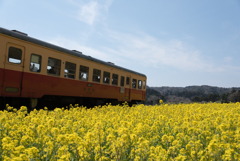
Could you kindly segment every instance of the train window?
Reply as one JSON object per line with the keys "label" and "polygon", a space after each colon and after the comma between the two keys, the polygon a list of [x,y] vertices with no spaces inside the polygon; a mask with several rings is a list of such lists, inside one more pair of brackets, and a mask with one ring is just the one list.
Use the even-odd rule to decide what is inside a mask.
{"label": "train window", "polygon": [[129,85],[130,81],[130,77],[126,77],[126,85]]}
{"label": "train window", "polygon": [[109,84],[110,77],[110,73],[109,72],[105,72],[104,70],[103,77],[103,83]]}
{"label": "train window", "polygon": [[68,78],[75,79],[76,65],[76,64],[68,62],[66,62],[65,65],[65,70],[64,77]]}
{"label": "train window", "polygon": [[9,47],[8,56],[8,60],[10,63],[21,64],[22,52],[22,50],[18,48],[13,47]]}
{"label": "train window", "polygon": [[83,80],[88,81],[89,67],[84,66],[80,65],[79,78],[81,80]]}
{"label": "train window", "polygon": [[132,88],[136,89],[136,85],[137,81],[138,80],[134,79],[132,81]]}
{"label": "train window", "polygon": [[145,89],[146,84],[144,79],[143,84],[143,89]]}
{"label": "train window", "polygon": [[124,86],[124,82],[125,78],[124,76],[121,76],[121,79],[120,86]]}
{"label": "train window", "polygon": [[138,89],[142,89],[142,81],[140,80],[138,80]]}
{"label": "train window", "polygon": [[112,85],[118,85],[118,75],[116,74],[112,74]]}
{"label": "train window", "polygon": [[93,81],[96,82],[100,82],[101,74],[101,70],[95,69],[93,69]]}
{"label": "train window", "polygon": [[53,75],[60,76],[61,66],[61,60],[49,57],[48,60],[47,73],[51,75]]}
{"label": "train window", "polygon": [[40,72],[41,70],[41,64],[42,56],[35,54],[32,53],[31,55],[30,62],[30,71],[35,72]]}

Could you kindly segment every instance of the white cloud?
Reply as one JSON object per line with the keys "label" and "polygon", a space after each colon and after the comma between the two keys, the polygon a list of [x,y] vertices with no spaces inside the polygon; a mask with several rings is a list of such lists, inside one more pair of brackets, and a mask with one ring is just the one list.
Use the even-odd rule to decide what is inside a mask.
{"label": "white cloud", "polygon": [[[92,48],[64,38],[62,37],[58,37],[51,40],[49,42],[66,48],[71,50],[74,49],[83,52],[83,54],[92,56],[101,60],[114,62],[117,65],[124,66],[131,63],[138,62],[134,64],[139,64],[139,66],[143,66],[147,68],[154,68],[156,69],[163,66],[167,67],[176,68],[185,71],[217,72],[221,72],[231,70],[237,70],[240,68],[226,65],[221,66],[210,60],[202,56],[201,51],[195,50],[185,44],[181,40],[162,41],[154,37],[144,34],[135,35],[127,34],[116,32],[109,31],[103,35],[105,35],[104,39],[107,38],[111,43],[111,47],[108,43],[100,48]],[[227,61],[231,58],[226,58]]]}
{"label": "white cloud", "polygon": [[232,61],[232,57],[224,57],[224,61],[227,62],[228,62]]}
{"label": "white cloud", "polygon": [[164,42],[151,36],[145,34],[141,34],[137,36],[127,34],[112,32],[111,33],[112,38],[116,40],[116,44],[118,44],[118,48],[115,48],[116,52],[119,56],[124,57],[128,60],[137,61],[148,66],[157,67],[160,65],[165,65],[176,68],[184,70],[199,71],[209,71],[207,72],[223,71],[223,68],[219,67],[216,67],[213,63],[206,60],[201,56],[201,52],[197,50],[192,49],[179,40],[173,40]]}
{"label": "white cloud", "polygon": [[94,22],[97,16],[99,11],[98,2],[94,1],[92,1],[82,6],[79,11],[78,16],[78,20],[79,20],[88,24],[88,25],[92,25]]}
{"label": "white cloud", "polygon": [[74,6],[76,6],[78,7],[77,11],[77,15],[75,16],[78,20],[87,24],[91,26],[96,22],[102,22],[101,20],[105,17],[107,13],[109,8],[111,5],[113,1],[114,0],[107,0],[91,1],[87,1],[87,3],[80,1],[68,0],[68,2]]}
{"label": "white cloud", "polygon": [[48,42],[55,45],[66,48],[67,49],[72,50],[76,50],[81,52],[85,55],[89,55],[90,56],[98,59],[108,61],[112,61],[109,59],[113,59],[109,57],[108,53],[102,52],[97,50],[80,44],[74,41],[58,36],[60,37],[57,37],[47,41]]}

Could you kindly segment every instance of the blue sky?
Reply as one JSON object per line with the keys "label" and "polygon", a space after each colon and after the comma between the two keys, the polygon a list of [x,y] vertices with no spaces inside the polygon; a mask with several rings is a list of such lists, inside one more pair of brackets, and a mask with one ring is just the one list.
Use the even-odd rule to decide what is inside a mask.
{"label": "blue sky", "polygon": [[27,33],[29,36],[61,46],[68,49],[81,51],[85,54],[105,61],[109,61],[121,66],[147,75],[148,79],[146,83],[150,86],[168,86],[183,87],[193,85],[208,85],[222,87],[240,87],[240,0],[203,0],[199,1],[187,0],[117,0],[43,0],[39,1],[25,0],[0,0],[0,26],[10,30],[15,29]]}

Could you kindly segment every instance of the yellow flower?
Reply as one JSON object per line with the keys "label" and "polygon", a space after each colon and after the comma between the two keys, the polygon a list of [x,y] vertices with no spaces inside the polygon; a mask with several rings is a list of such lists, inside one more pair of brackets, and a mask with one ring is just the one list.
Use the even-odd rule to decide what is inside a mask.
{"label": "yellow flower", "polygon": [[162,142],[164,142],[164,143],[168,141],[168,136],[167,135],[163,135],[162,138]]}
{"label": "yellow flower", "polygon": [[146,106],[141,104],[130,108],[126,104],[114,106],[110,104],[100,107],[100,106],[90,109],[76,105],[65,109],[57,108],[53,111],[43,110],[35,110],[26,115],[26,107],[22,106],[19,111],[11,112],[12,108],[8,106],[8,110],[0,111],[0,141],[2,149],[1,154],[3,160],[45,160],[50,158],[53,160],[121,160],[123,157],[126,160],[225,160],[240,160],[239,149],[240,132],[239,128],[240,124],[240,108],[239,103],[220,104],[216,103],[198,104],[199,103],[187,104],[163,104],[163,102],[158,102],[163,105]]}
{"label": "yellow flower", "polygon": [[39,153],[39,151],[36,147],[32,147],[25,150],[28,152],[29,157],[35,159],[33,158],[37,159],[39,155],[38,151]]}

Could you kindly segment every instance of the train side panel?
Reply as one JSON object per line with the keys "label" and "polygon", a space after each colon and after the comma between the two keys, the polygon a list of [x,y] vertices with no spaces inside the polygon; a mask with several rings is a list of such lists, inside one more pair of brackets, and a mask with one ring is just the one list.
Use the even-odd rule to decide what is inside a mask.
{"label": "train side panel", "polygon": [[2,61],[3,61],[1,89],[1,96],[8,97],[20,97],[21,95],[22,80],[23,76],[24,60],[25,50],[24,46],[19,45],[17,40],[15,43],[11,43],[14,42],[11,38],[5,36],[1,36],[2,51],[4,51],[5,52],[1,52]]}
{"label": "train side panel", "polygon": [[[40,98],[44,95],[68,96],[83,97],[106,98],[113,99],[117,99],[124,100],[124,94],[120,93],[120,88],[115,86],[103,85],[101,79],[100,83],[94,83],[91,76],[92,74],[92,70],[96,68],[97,69],[112,70],[107,67],[102,67],[102,65],[78,58],[62,53],[55,51],[47,49],[34,45],[25,44],[27,49],[26,58],[26,62],[30,62],[30,56],[32,53],[42,55],[42,65],[41,72],[39,73],[29,71],[30,63],[25,64],[25,70],[22,87],[22,97]],[[60,76],[51,76],[47,74],[47,67],[48,57],[55,58],[61,60],[61,69]],[[64,73],[65,63],[67,62],[75,63],[77,67],[76,68],[75,79],[63,78]],[[89,81],[82,81],[78,80],[79,76],[79,65],[89,66]]]}
{"label": "train side panel", "polygon": [[16,44],[11,43],[7,40],[10,40],[4,36],[1,36],[1,65],[2,69],[1,76],[1,96],[12,97],[19,97],[21,94],[21,86],[23,71],[24,58],[25,48]]}
{"label": "train side panel", "polygon": [[[30,67],[30,63],[26,64],[25,63],[26,71],[24,75],[22,97],[26,97],[39,98],[45,95],[69,96],[82,97],[104,98],[111,99],[116,99],[120,101],[126,101],[137,100],[141,99],[144,91],[140,92],[140,90],[136,90],[135,92],[132,92],[133,97],[127,96],[125,90],[130,91],[131,86],[123,86],[124,90],[122,92],[120,87],[109,84],[104,84],[102,79],[104,70],[111,73],[116,73],[120,76],[122,75],[126,77],[126,72],[112,68],[112,69],[103,65],[93,62],[70,56],[66,54],[51,50],[47,49],[34,45],[30,45],[26,48],[28,48],[28,53],[26,53],[26,62],[30,62],[29,58],[31,53],[41,54],[42,55],[42,64],[41,75],[38,73],[34,73],[26,70]],[[51,76],[47,75],[47,69],[46,69],[48,57],[56,58],[64,61],[61,62],[61,70],[60,77]],[[66,62],[76,63],[76,68],[75,79],[63,78],[65,65]],[[79,65],[89,66],[89,77],[87,82],[78,80],[79,76]],[[93,82],[92,77],[92,73],[93,69],[97,69],[101,70],[101,78],[100,83]],[[41,53],[45,53],[43,56]],[[138,75],[134,78],[139,77]]]}
{"label": "train side panel", "polygon": [[137,90],[135,89],[131,89],[131,100],[129,101],[136,100],[145,100],[146,98],[146,91]]}
{"label": "train side panel", "polygon": [[[66,96],[81,97],[105,98],[110,99],[116,99],[119,101],[143,100],[145,100],[145,94],[146,92],[139,90],[134,89],[124,88],[125,91],[121,94],[121,88],[116,86],[111,86],[98,83],[87,82],[56,77],[36,75],[28,73],[25,73],[24,76],[22,97],[40,98],[44,95]],[[128,93],[130,90],[130,96],[126,97],[125,92]]]}
{"label": "train side panel", "polygon": [[122,101],[124,101],[124,93],[120,93],[120,88],[101,84],[68,79],[50,76],[46,76],[30,74],[31,73],[25,73],[24,76],[22,97],[39,98],[40,98],[45,95],[65,96],[82,97],[104,98],[114,99],[118,99]]}
{"label": "train side panel", "polygon": [[3,81],[3,77],[4,69],[2,68],[0,68],[0,96],[2,96],[2,89],[3,91],[2,87]]}
{"label": "train side panel", "polygon": [[5,57],[4,57],[6,45],[4,42],[4,38],[0,33],[0,43],[1,41],[0,46],[0,96],[2,96],[2,92],[3,88],[2,90],[3,83],[3,79],[4,67],[4,63]]}
{"label": "train side panel", "polygon": [[[10,82],[15,88],[14,82],[21,82],[20,91],[15,97],[35,98],[40,98],[45,95],[62,96],[85,97],[99,98],[110,99],[116,99],[119,101],[145,100],[146,89],[132,89],[131,80],[129,85],[125,85],[122,87],[120,87],[120,78],[122,75],[126,79],[127,76],[131,76],[131,79],[143,80],[146,81],[146,78],[141,76],[130,73],[104,65],[67,54],[44,47],[27,42],[14,38],[6,36],[1,36],[1,40],[0,47],[0,75],[1,91],[4,91],[2,88],[4,72],[4,60],[6,60],[3,53],[6,52],[7,47],[7,43],[15,44],[24,51],[24,55],[22,60],[22,64],[19,66],[12,64],[7,64],[8,77],[6,78],[5,82]],[[49,57],[61,60],[61,67],[60,76],[52,76],[47,74],[48,59]],[[30,71],[30,58],[32,54],[36,54],[41,56],[41,70],[37,72]],[[75,79],[65,78],[65,66],[66,62],[68,62],[76,64]],[[110,78],[112,81],[112,74],[118,74],[118,85],[111,85],[111,80],[109,84],[103,84],[103,72],[105,71],[111,73]],[[89,67],[89,76],[88,81],[79,80],[79,73],[80,65],[83,65]],[[93,73],[93,69],[97,69],[101,70],[101,77],[100,82],[94,82],[92,77]],[[10,76],[18,76],[18,80]],[[10,96],[5,92],[5,96]]]}

